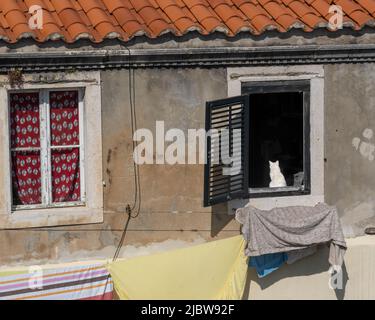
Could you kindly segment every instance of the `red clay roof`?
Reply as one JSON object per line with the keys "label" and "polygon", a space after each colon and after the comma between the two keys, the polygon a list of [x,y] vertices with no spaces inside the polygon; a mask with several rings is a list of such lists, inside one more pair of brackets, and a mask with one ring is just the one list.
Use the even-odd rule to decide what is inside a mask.
{"label": "red clay roof", "polygon": [[[305,32],[321,27],[328,28],[329,12],[329,5],[334,4],[341,6],[344,12],[344,26],[358,30],[367,25],[373,26],[375,21],[375,0],[196,0],[0,0],[0,39],[13,43],[22,38],[32,37],[39,42],[60,39],[70,43],[82,38],[89,38],[95,42],[100,42],[107,38],[117,38],[126,41],[136,36],[145,35],[151,38],[155,38],[169,32],[177,36],[193,31],[197,31],[204,35],[219,31],[231,36],[244,31],[257,35],[267,30],[275,29],[283,33],[293,28],[302,28]],[[43,30],[30,30],[28,23],[31,16],[28,12],[31,5],[38,5],[43,8]]]}

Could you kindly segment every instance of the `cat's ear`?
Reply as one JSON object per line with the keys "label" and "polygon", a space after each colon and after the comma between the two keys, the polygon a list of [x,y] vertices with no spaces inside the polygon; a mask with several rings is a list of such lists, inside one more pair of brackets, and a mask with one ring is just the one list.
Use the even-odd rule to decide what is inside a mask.
{"label": "cat's ear", "polygon": [[276,165],[279,165],[279,160],[277,160],[276,163]]}
{"label": "cat's ear", "polygon": [[271,167],[273,163],[270,161],[269,160],[269,164]]}

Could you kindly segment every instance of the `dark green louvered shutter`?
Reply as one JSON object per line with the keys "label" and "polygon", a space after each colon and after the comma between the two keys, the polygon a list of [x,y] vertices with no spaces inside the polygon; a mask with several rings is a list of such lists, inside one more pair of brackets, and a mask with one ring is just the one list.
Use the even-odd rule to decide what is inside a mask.
{"label": "dark green louvered shutter", "polygon": [[[248,181],[249,135],[249,95],[245,96],[239,96],[221,100],[207,102],[206,107],[206,131],[212,133],[207,137],[206,151],[207,159],[205,167],[204,188],[204,206],[206,207],[236,199],[245,198],[248,194],[249,185]],[[228,162],[228,156],[232,158],[233,162]],[[229,175],[227,171],[231,171]]]}

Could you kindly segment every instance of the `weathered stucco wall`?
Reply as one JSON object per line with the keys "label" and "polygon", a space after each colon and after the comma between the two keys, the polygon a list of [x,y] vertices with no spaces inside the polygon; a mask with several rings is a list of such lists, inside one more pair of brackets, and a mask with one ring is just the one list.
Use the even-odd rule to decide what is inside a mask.
{"label": "weathered stucco wall", "polygon": [[375,64],[349,64],[347,65],[330,65],[325,67],[326,73],[325,102],[326,115],[325,119],[326,135],[325,144],[326,162],[325,166],[326,178],[325,184],[326,188],[326,200],[330,203],[337,205],[341,215],[346,235],[351,236],[363,235],[366,227],[375,225],[375,206],[374,193],[375,189],[374,160],[375,141],[371,134],[375,129]]}
{"label": "weathered stucco wall", "polygon": [[[374,276],[373,267],[375,255],[375,239],[371,236],[365,236],[347,240],[348,249],[345,255],[345,262],[343,269],[342,276],[333,278],[333,282],[330,279],[328,258],[329,256],[329,248],[324,246],[314,255],[298,261],[291,265],[285,264],[278,270],[264,278],[259,279],[254,269],[250,268],[248,273],[247,286],[245,292],[245,299],[254,300],[275,300],[277,299],[288,300],[360,300],[375,299]],[[335,290],[330,287],[333,283]]]}
{"label": "weathered stucco wall", "polygon": [[[158,165],[140,165],[141,193],[141,211],[138,219],[132,220],[129,227],[128,240],[144,242],[178,237],[190,239],[197,234],[205,238],[213,236],[229,221],[225,207],[210,209],[203,209],[203,165]],[[226,69],[214,69],[208,70],[190,69],[180,70],[136,70],[135,76],[137,124],[139,129],[143,128],[150,129],[155,134],[156,121],[165,121],[165,130],[176,128],[183,130],[187,136],[187,129],[204,128],[205,108],[205,101],[225,97],[226,93]],[[134,186],[133,153],[129,99],[128,73],[123,71],[108,71],[102,73],[103,89],[103,104],[104,160],[106,186],[104,198],[106,213],[106,224],[120,227],[126,218],[125,206],[134,202]],[[225,236],[233,231],[238,232],[238,226],[234,222],[225,228]]]}
{"label": "weathered stucco wall", "polygon": [[[74,253],[81,252],[82,258],[89,251],[112,247],[114,253],[127,217],[126,205],[134,202],[134,174],[132,160],[132,144],[129,99],[129,75],[127,70],[101,71],[102,89],[103,164],[106,187],[104,193],[105,214],[103,224],[42,229],[0,231],[0,265],[20,263],[27,261],[63,260]],[[375,221],[373,196],[375,189],[375,177],[372,173],[374,164],[371,152],[374,140],[368,141],[362,135],[365,129],[375,129],[375,111],[373,107],[375,100],[375,64],[358,64],[354,65],[325,65],[325,107],[326,135],[325,194],[327,202],[338,206],[348,235],[362,235],[365,226]],[[202,208],[203,188],[203,165],[148,165],[140,167],[141,187],[141,210],[138,218],[131,221],[125,240],[126,244],[142,244],[170,239],[192,240],[198,238],[226,237],[239,233],[239,226],[227,212],[226,205],[207,209]],[[189,128],[204,128],[205,104],[207,100],[223,98],[227,95],[226,68],[212,69],[149,69],[135,70],[136,104],[138,127],[154,130],[156,120],[164,120],[166,129],[179,128],[185,131]],[[369,146],[356,149],[351,145],[355,136],[370,142]]]}

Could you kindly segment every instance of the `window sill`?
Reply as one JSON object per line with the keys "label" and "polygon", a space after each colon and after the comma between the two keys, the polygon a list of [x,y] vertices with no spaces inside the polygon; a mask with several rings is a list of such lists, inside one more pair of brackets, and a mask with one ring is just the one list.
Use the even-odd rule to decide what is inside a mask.
{"label": "window sill", "polygon": [[83,202],[72,202],[68,203],[64,202],[66,203],[55,203],[51,205],[20,205],[12,206],[12,214],[13,214],[20,211],[30,211],[41,210],[54,209],[61,208],[84,207],[87,205]]}
{"label": "window sill", "polygon": [[78,207],[74,208],[70,207],[68,208],[54,208],[16,211],[9,214],[0,214],[0,229],[22,229],[27,228],[50,227],[69,225],[94,224],[103,222],[103,209],[92,209],[85,207]]}
{"label": "window sill", "polygon": [[278,197],[270,195],[268,197],[256,198],[245,199],[239,200],[233,200],[228,203],[228,214],[234,214],[236,209],[244,207],[247,205],[251,205],[261,210],[270,210],[277,207],[302,206],[314,206],[319,203],[324,203],[325,199],[324,195],[315,195],[307,194],[309,195],[281,196]]}
{"label": "window sill", "polygon": [[249,192],[248,198],[267,198],[286,197],[292,197],[297,196],[310,195],[311,191],[308,189],[305,190],[300,188],[294,187],[286,187],[282,188],[272,188],[254,189],[250,189]]}

